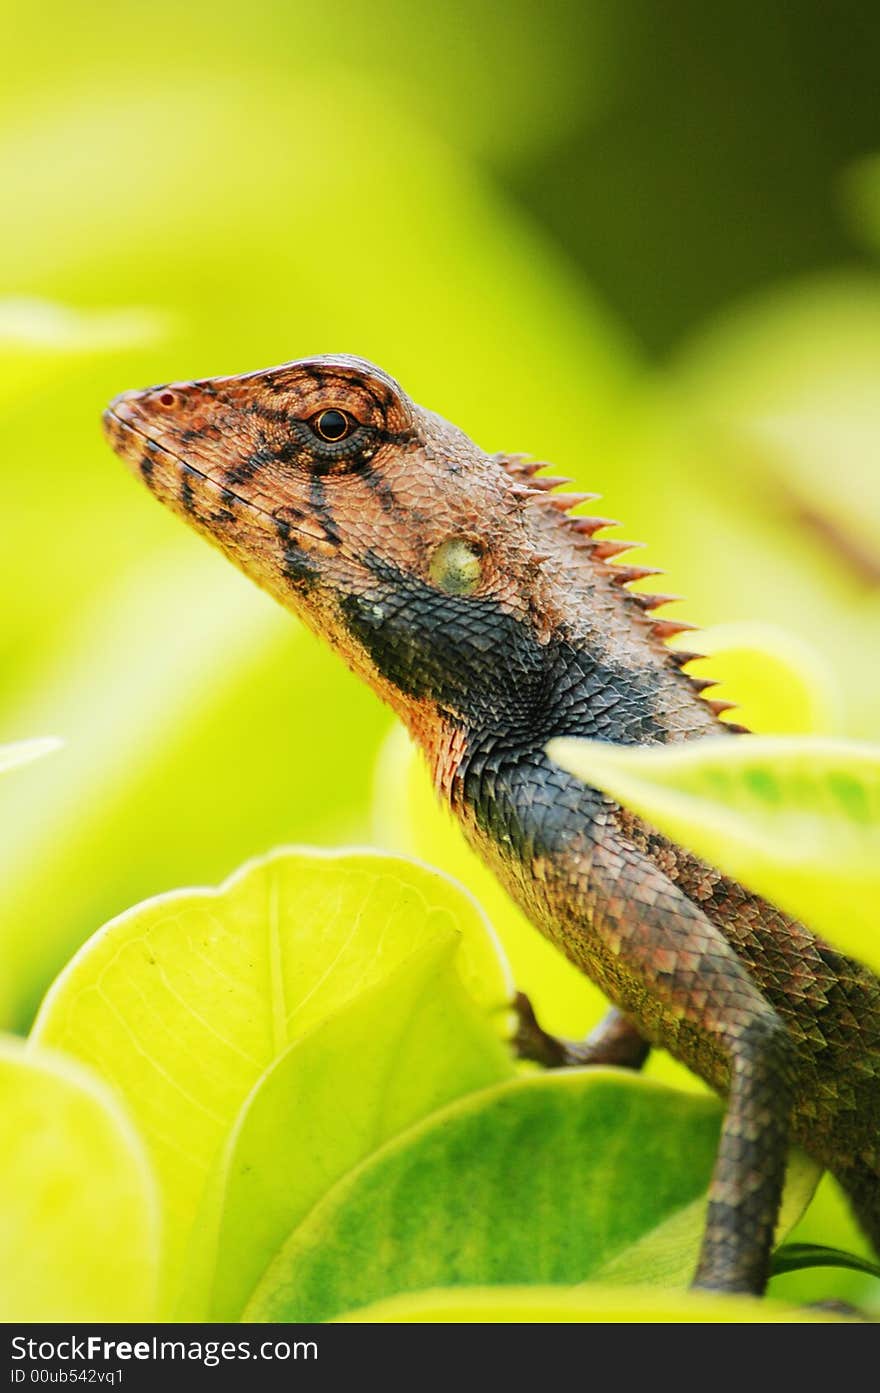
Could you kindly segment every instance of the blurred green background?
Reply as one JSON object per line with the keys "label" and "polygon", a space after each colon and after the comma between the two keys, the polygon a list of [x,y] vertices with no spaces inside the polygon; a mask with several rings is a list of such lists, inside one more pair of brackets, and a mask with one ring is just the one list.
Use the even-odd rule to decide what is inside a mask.
{"label": "blurred green background", "polygon": [[[0,1024],[23,1030],[53,974],[96,926],[146,895],[182,884],[217,881],[248,856],[280,843],[391,840],[458,869],[482,892],[443,828],[429,835],[395,816],[401,752],[377,760],[391,720],[337,660],[140,490],[100,440],[99,413],[111,394],[155,381],[247,370],[315,352],[352,351],[382,363],[416,399],[456,421],[487,448],[533,452],[600,492],[688,600],[685,616],[704,624],[757,619],[809,645],[835,694],[834,729],[865,738],[880,736],[880,261],[880,10],[864,2],[702,6],[697,0],[442,4],[403,0],[270,3],[36,5],[4,0],[4,80],[0,88],[0,539],[0,741],[57,733],[65,750],[0,785]],[[569,1003],[550,1023],[574,1029],[596,1000],[511,920],[513,966],[538,998]]]}

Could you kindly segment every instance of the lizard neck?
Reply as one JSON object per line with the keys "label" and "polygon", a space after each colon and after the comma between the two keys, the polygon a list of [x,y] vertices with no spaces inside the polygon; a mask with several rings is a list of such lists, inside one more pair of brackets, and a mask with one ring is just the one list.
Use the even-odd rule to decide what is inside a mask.
{"label": "lizard neck", "polygon": [[[687,695],[692,711],[696,705],[682,687],[680,675],[657,664],[634,669],[596,653],[587,645],[562,638],[505,653],[501,661],[490,657],[478,682],[471,682],[453,706],[439,700],[395,704],[414,738],[425,750],[439,791],[451,798],[454,785],[479,768],[511,774],[519,767],[551,766],[543,751],[551,738],[568,735],[636,745],[663,743],[673,737],[669,716]],[[708,723],[710,712],[694,710],[694,730]]]}
{"label": "lizard neck", "polygon": [[624,744],[661,743],[670,737],[664,718],[663,684],[671,675],[649,669],[638,672],[608,664],[583,645],[553,641],[531,649],[529,663],[490,672],[478,688],[468,692],[467,712],[445,710],[436,703],[414,703],[403,714],[411,734],[425,751],[437,791],[465,824],[473,823],[481,835],[527,863],[536,856],[556,855],[593,819],[598,795],[550,761],[544,752],[549,739],[568,734]]}
{"label": "lizard neck", "polygon": [[719,729],[708,707],[695,700],[682,674],[659,658],[635,668],[614,661],[585,642],[563,638],[531,645],[489,672],[479,685],[468,688],[466,711],[445,710],[438,704],[411,707],[406,717],[411,733],[425,750],[438,793],[450,805],[472,841],[477,840],[484,857],[493,849],[502,857],[527,868],[548,861],[561,865],[584,840],[597,817],[608,817],[609,801],[552,763],[545,754],[546,743],[557,736],[576,736],[627,745],[659,744]]}

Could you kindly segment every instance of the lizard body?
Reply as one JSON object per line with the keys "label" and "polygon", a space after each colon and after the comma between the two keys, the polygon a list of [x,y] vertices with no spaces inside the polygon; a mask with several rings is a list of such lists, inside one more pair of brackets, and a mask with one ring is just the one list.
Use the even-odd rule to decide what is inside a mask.
{"label": "lizard body", "polygon": [[[108,440],[155,494],[326,639],[398,714],[428,758],[438,792],[457,816],[469,840],[536,926],[601,987],[618,1011],[605,1034],[570,1059],[640,1063],[648,1044],[663,1046],[728,1099],[695,1284],[730,1291],[763,1291],[790,1141],[796,1141],[840,1179],[875,1247],[880,1245],[880,982],[872,973],[550,762],[543,751],[552,736],[577,735],[630,744],[676,741],[732,731],[719,719],[724,706],[701,695],[707,683],[684,671],[690,656],[666,647],[666,638],[689,626],[655,617],[667,597],[635,594],[626,585],[650,572],[614,561],[629,546],[598,536],[609,520],[568,515],[584,496],[559,493],[559,483],[518,457],[488,456],[456,428],[411,402],[392,378],[358,358],[325,356],[243,376],[182,383],[121,395],[104,414]],[[565,1062],[532,1021],[545,1063]]]}

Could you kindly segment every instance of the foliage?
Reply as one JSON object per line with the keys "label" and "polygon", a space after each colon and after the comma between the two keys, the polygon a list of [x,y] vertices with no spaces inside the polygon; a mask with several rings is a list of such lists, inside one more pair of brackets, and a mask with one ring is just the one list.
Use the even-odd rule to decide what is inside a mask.
{"label": "foliage", "polygon": [[8,745],[0,746],[0,773],[14,768],[50,753],[59,747],[59,741],[49,738],[44,738],[25,741],[21,741]]}
{"label": "foliage", "polygon": [[[214,891],[178,892],[145,902],[96,933],[54,984],[35,1023],[29,1051],[11,1055],[23,1083],[9,1103],[20,1141],[11,1153],[23,1248],[47,1261],[40,1234],[57,1232],[58,1218],[41,1200],[47,1181],[23,1162],[46,1114],[27,1077],[54,1057],[77,1078],[85,1068],[100,1077],[81,1119],[62,1122],[53,1097],[53,1128],[87,1153],[76,1165],[56,1143],[53,1164],[70,1178],[62,1215],[68,1265],[94,1240],[88,1226],[91,1183],[121,1188],[119,1231],[134,1230],[129,1265],[152,1283],[156,1254],[144,1246],[162,1233],[159,1294],[143,1291],[134,1315],[191,1319],[322,1320],[403,1292],[453,1286],[647,1282],[678,1289],[694,1269],[721,1114],[718,1101],[608,1069],[516,1076],[506,1041],[511,983],[496,941],[474,902],[447,878],[411,862],[377,854],[288,851],[251,864]],[[779,1230],[783,1238],[801,1215],[815,1187],[816,1167],[794,1156]],[[133,1160],[106,1146],[104,1134],[115,1129],[139,1138]],[[96,1143],[105,1147],[93,1176],[81,1175]]]}
{"label": "foliage", "polygon": [[[33,1030],[34,1042],[66,1051],[99,1070],[126,1104],[142,1133],[158,1180],[164,1216],[163,1310],[186,1312],[211,1300],[189,1282],[184,1269],[204,1226],[236,1229],[243,1243],[273,1248],[273,1228],[312,1203],[337,1169],[358,1156],[358,1129],[336,1126],[347,1138],[344,1152],[318,1131],[333,1128],[332,1110],[374,1105],[365,1122],[367,1145],[376,1145],[376,1133],[436,1101],[505,1075],[506,1059],[489,1021],[505,1008],[510,989],[493,938],[474,904],[445,878],[409,863],[368,855],[331,856],[291,851],[254,863],[218,889],[160,896],[115,920],[88,942],[51,990]],[[395,1052],[414,1033],[412,1068],[432,1042],[441,1052],[436,1078],[395,1078]],[[295,1183],[289,1169],[291,1146],[308,1162],[313,1148],[326,1153],[325,1163]],[[446,968],[455,936],[461,940],[456,959],[461,980],[472,987],[473,1003]],[[214,1264],[227,1262],[223,1252],[195,1260],[210,1289]],[[256,1190],[246,1181],[255,1149],[263,1163]],[[429,982],[410,960],[431,948]],[[260,1211],[264,1198],[274,1188],[279,1214]],[[394,991],[372,992],[403,966]],[[220,1273],[220,1285],[241,1285],[241,1274]],[[315,1112],[301,1111],[312,1094]],[[223,1194],[205,1199],[213,1183]]]}
{"label": "foliage", "polygon": [[4,1202],[0,1219],[4,1258],[0,1280],[0,1317],[4,1322],[142,1320],[152,1313],[155,1298],[160,1232],[155,1187],[140,1138],[102,1081],[67,1057],[48,1051],[25,1048],[20,1040],[0,1038],[0,1096],[7,1138],[0,1163]]}
{"label": "foliage", "polygon": [[[396,1293],[466,1285],[569,1285],[591,1280],[684,1286],[692,1274],[705,1216],[705,1195],[717,1145],[720,1110],[715,1101],[674,1092],[616,1072],[596,1069],[521,1079],[462,1100],[390,1144],[329,1193],[276,1255],[245,1312],[254,1320],[322,1320]],[[812,1191],[816,1171],[800,1161],[793,1171],[782,1231],[798,1216]],[[682,1135],[688,1136],[688,1156],[681,1158]]]}
{"label": "foliage", "polygon": [[443,1289],[388,1299],[342,1318],[354,1322],[412,1322],[451,1323],[474,1322],[527,1323],[551,1322],[598,1323],[811,1323],[836,1319],[805,1309],[774,1303],[756,1304],[750,1299],[646,1288],[610,1289],[598,1285],[569,1288],[532,1286],[524,1287]]}
{"label": "foliage", "polygon": [[755,737],[745,740],[720,737],[675,747],[627,749],[591,741],[555,740],[548,748],[549,755],[569,771],[633,809],[673,839],[808,924],[838,948],[880,970],[880,748],[850,742],[806,737]]}
{"label": "foliage", "polygon": [[[163,1218],[161,1311],[239,1314],[273,1254],[311,1223],[349,1223],[340,1200],[442,1113],[521,1089],[556,1095],[557,1083],[511,1080],[498,1008],[507,971],[473,903],[420,868],[393,866],[481,946],[483,970],[462,976],[451,933],[414,915],[410,947],[380,973],[364,921],[356,993],[321,996],[296,1039],[279,1022],[265,934],[251,921],[229,987],[199,961],[197,920],[231,914],[226,949],[241,930],[237,897],[269,872],[252,869],[217,893],[175,897],[191,937],[162,931],[155,895],[176,885],[213,884],[250,857],[296,841],[329,848],[371,840],[451,872],[483,905],[513,972],[550,1028],[579,1035],[601,1014],[600,995],[527,926],[438,811],[418,761],[371,696],[317,643],[133,485],[99,441],[97,418],[107,399],[129,385],[247,369],[315,351],[353,350],[376,360],[489,449],[531,450],[592,491],[670,573],[662,588],[688,595],[686,617],[714,626],[704,665],[759,733],[879,741],[880,603],[878,168],[879,136],[856,98],[873,86],[834,76],[871,53],[868,43],[828,56],[838,37],[812,13],[784,21],[753,0],[705,22],[701,6],[674,7],[657,22],[637,0],[610,6],[474,2],[467,14],[424,0],[237,5],[182,8],[167,1],[82,10],[12,1],[0,112],[0,433],[3,493],[0,743],[53,730],[65,748],[0,780],[0,1027],[23,1034],[59,971],[31,1048],[3,1047],[8,1106],[44,1158],[66,1158],[62,1172],[6,1170],[20,1280],[3,1298],[59,1318],[148,1311],[157,1235],[147,1194],[156,1184]],[[714,1307],[674,1292],[601,1288],[392,1298],[391,1313],[484,1311],[496,1318],[696,1319]],[[646,1083],[621,1085],[627,1099],[688,1145],[715,1104],[670,1060],[651,1060]],[[312,887],[311,918],[288,915],[293,957],[317,972],[320,921],[344,922],[343,860],[283,862]],[[67,1263],[99,1184],[140,1265],[83,1266],[76,1282]],[[801,1243],[866,1253],[834,1187],[825,1180],[794,1236]],[[826,1268],[774,1279],[791,1301],[835,1295],[866,1304],[878,1290],[869,1275]],[[813,900],[853,893],[840,862]],[[85,1120],[105,1144],[99,1159],[84,1139]],[[25,758],[2,745],[0,770]]]}

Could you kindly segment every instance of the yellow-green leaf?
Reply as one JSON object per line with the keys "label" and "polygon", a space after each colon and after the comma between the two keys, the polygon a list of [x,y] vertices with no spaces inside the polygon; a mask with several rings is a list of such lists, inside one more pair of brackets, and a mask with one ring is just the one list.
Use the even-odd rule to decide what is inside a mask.
{"label": "yellow-green leaf", "polygon": [[331,853],[288,849],[249,864],[218,888],[175,892],[141,904],[104,927],[80,951],[49,992],[34,1028],[34,1040],[60,1048],[92,1064],[124,1097],[143,1134],[159,1180],[166,1230],[165,1292],[170,1300],[178,1288],[183,1257],[211,1168],[247,1096],[259,1078],[288,1045],[368,987],[382,980],[420,947],[455,930],[461,937],[457,968],[476,1001],[504,1027],[511,988],[504,963],[479,908],[454,882],[418,864],[369,852]]}
{"label": "yellow-green leaf", "polygon": [[0,1094],[5,1140],[0,1156],[0,1184],[4,1199],[0,1215],[0,1321],[9,1322],[145,1321],[154,1318],[159,1252],[159,1211],[155,1185],[140,1138],[104,1084],[79,1064],[51,1051],[25,1049],[24,1042],[8,1036],[0,1040]]}
{"label": "yellow-green leaf", "polygon": [[[446,1286],[568,1283],[598,1279],[632,1250],[646,1257],[630,1278],[683,1286],[693,1274],[705,1216],[706,1192],[715,1158],[721,1111],[718,1100],[667,1088],[621,1070],[594,1068],[524,1077],[468,1095],[400,1134],[333,1187],[293,1232],[266,1273],[245,1312],[250,1321],[322,1321],[396,1294]],[[786,1211],[786,1223],[798,1217],[813,1187],[816,1168],[800,1163],[792,1177],[795,1194]],[[663,1252],[671,1221],[684,1210],[686,1215]]]}
{"label": "yellow-green leaf", "polygon": [[590,1284],[578,1286],[506,1286],[502,1288],[465,1287],[429,1290],[377,1302],[338,1319],[347,1323],[681,1323],[812,1323],[837,1322],[844,1318],[779,1303],[705,1293],[629,1288],[623,1290]]}
{"label": "yellow-green leaf", "polygon": [[880,969],[880,748],[822,737],[756,737],[714,738],[665,747],[620,747],[600,742],[566,739],[552,740],[547,751],[562,767],[626,805],[671,838],[805,922],[842,950]]}
{"label": "yellow-green leaf", "polygon": [[455,936],[450,933],[429,943],[373,988],[364,992],[297,1041],[268,1069],[245,1103],[223,1151],[196,1229],[194,1255],[181,1310],[187,1318],[237,1319],[258,1279],[283,1242],[319,1199],[341,1177],[383,1143],[425,1115],[464,1094],[510,1078],[514,1071],[510,1051],[460,984],[454,966]]}
{"label": "yellow-green leaf", "polygon": [[162,316],[153,310],[116,308],[85,311],[47,300],[9,297],[0,299],[0,352],[18,356],[23,353],[50,354],[82,353],[117,349],[158,337],[165,327]]}
{"label": "yellow-green leaf", "polygon": [[2,773],[50,753],[60,748],[62,742],[54,737],[45,737],[0,746],[0,773]]}
{"label": "yellow-green leaf", "polygon": [[843,718],[837,679],[818,651],[794,633],[761,621],[742,621],[708,627],[676,646],[700,649],[708,663],[694,662],[688,670],[698,677],[710,674],[717,684],[711,695],[735,701],[739,706],[734,719],[760,734],[830,734],[839,729]]}

